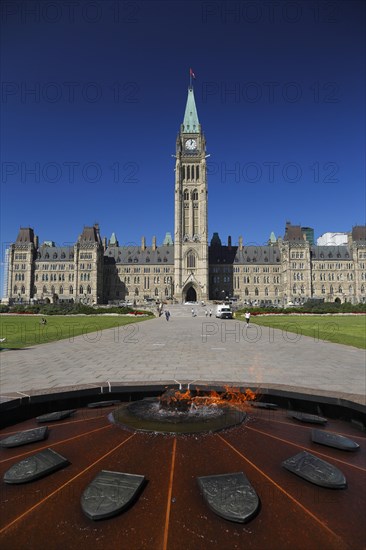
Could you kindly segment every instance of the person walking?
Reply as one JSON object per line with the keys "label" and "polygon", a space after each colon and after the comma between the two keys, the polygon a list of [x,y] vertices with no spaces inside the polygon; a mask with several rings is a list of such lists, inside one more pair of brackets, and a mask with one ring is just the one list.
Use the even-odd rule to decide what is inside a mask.
{"label": "person walking", "polygon": [[209,317],[212,317],[212,309],[210,309],[209,312]]}
{"label": "person walking", "polygon": [[205,313],[206,319],[208,316],[208,311],[206,308]]}
{"label": "person walking", "polygon": [[246,311],[245,316],[246,323],[246,327],[249,327],[250,318],[250,314],[251,315],[249,311]]}
{"label": "person walking", "polygon": [[170,317],[170,313],[169,310],[166,310],[165,313],[166,321],[169,321]]}

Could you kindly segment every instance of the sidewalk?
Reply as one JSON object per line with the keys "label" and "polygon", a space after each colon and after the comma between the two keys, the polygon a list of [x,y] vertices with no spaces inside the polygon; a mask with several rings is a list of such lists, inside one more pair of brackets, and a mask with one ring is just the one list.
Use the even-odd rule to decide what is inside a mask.
{"label": "sidewalk", "polygon": [[163,317],[144,322],[55,342],[19,350],[0,352],[0,391],[3,401],[15,397],[19,392],[27,394],[35,390],[82,386],[86,384],[129,383],[171,383],[175,381],[220,382],[258,387],[273,387],[340,397],[365,404],[365,351],[357,348],[315,340],[311,338],[254,325],[247,328],[243,322],[200,317],[173,317],[168,323]]}

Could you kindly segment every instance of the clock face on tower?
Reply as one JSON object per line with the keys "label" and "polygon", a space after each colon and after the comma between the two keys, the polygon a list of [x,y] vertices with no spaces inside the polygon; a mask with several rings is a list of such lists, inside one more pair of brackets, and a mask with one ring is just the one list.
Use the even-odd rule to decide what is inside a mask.
{"label": "clock face on tower", "polygon": [[191,138],[185,141],[185,148],[188,150],[192,150],[192,151],[196,149],[197,147],[197,141],[195,139]]}

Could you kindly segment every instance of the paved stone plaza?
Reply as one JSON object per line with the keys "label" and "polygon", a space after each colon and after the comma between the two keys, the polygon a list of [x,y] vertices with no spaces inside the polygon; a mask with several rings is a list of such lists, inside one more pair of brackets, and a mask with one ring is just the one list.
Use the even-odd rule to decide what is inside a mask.
{"label": "paved stone plaza", "polygon": [[172,383],[176,381],[188,381],[207,382],[218,381],[264,388],[271,387],[343,398],[365,404],[365,351],[357,348],[315,340],[309,337],[253,325],[247,328],[242,321],[205,318],[204,311],[198,309],[198,317],[191,317],[189,307],[183,316],[181,310],[172,308],[172,316],[169,322],[163,317],[131,325],[19,350],[3,351],[0,356],[1,364],[1,390],[2,400],[44,389],[52,391],[58,388],[124,383]]}

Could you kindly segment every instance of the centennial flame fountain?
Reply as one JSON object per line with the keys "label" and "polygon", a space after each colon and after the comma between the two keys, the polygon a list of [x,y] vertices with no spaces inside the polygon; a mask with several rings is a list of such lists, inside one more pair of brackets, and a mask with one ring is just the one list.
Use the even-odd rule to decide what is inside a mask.
{"label": "centennial flame fountain", "polygon": [[159,398],[148,398],[123,405],[115,410],[109,417],[112,422],[135,431],[149,431],[157,433],[187,434],[192,433],[214,432],[241,424],[247,417],[246,409],[249,401],[254,401],[256,397],[255,393],[248,388],[245,392],[227,387],[221,395],[214,391],[199,391],[167,389]]}

